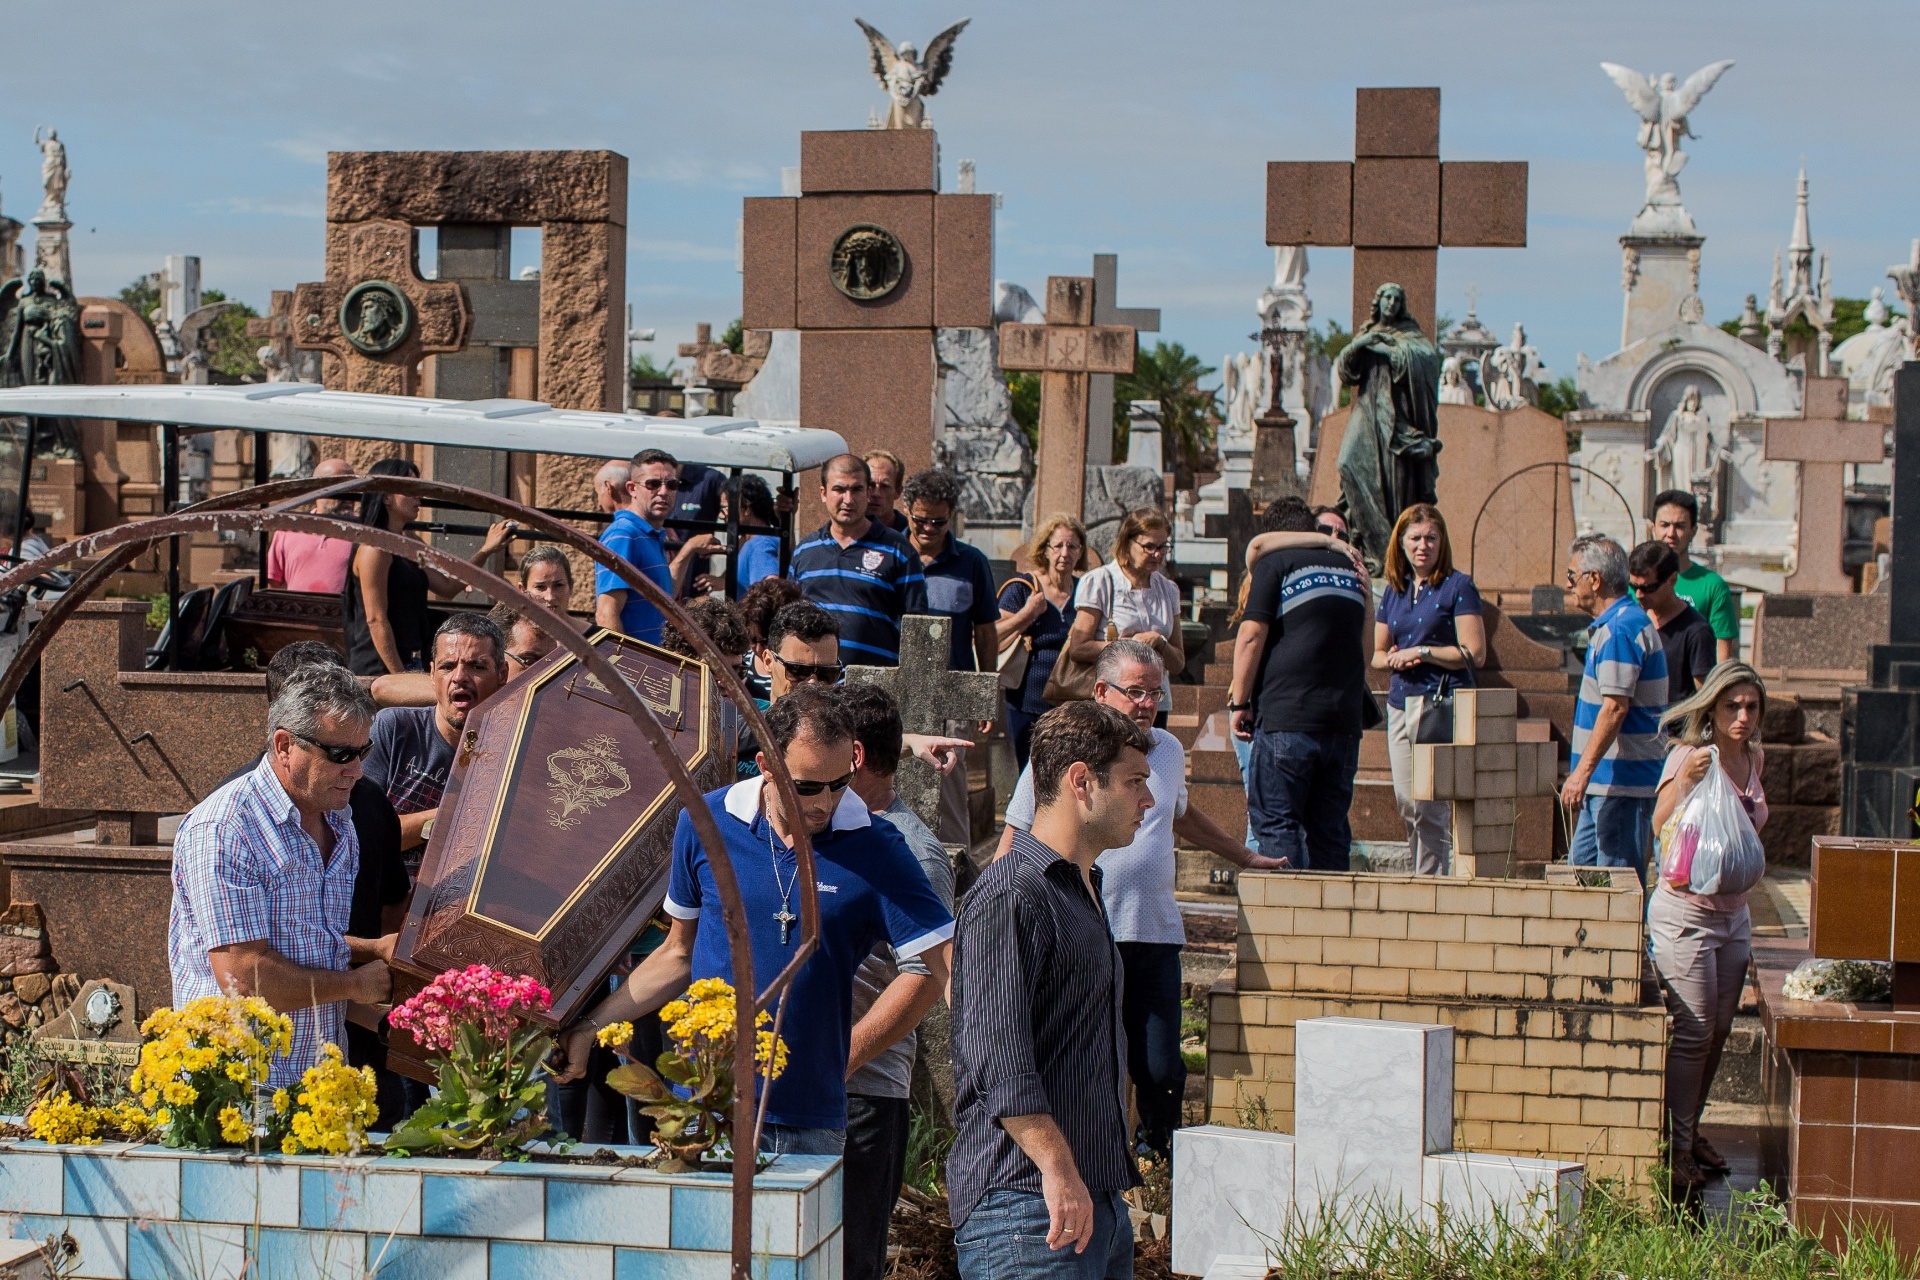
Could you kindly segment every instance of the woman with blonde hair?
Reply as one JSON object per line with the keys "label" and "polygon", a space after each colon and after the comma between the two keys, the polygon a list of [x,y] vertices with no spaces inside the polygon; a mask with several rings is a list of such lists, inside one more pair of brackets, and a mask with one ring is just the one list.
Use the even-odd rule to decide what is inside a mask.
{"label": "woman with blonde hair", "polygon": [[[1670,1148],[1668,1163],[1676,1189],[1698,1189],[1712,1173],[1725,1173],[1728,1164],[1699,1131],[1699,1122],[1744,985],[1751,952],[1747,893],[1697,895],[1655,873],[1648,903],[1648,932],[1672,1021],[1672,1040],[1667,1054],[1665,1091]],[[1749,664],[1732,659],[1716,665],[1693,696],[1667,710],[1662,722],[1671,743],[1656,796],[1653,823],[1664,849],[1687,797],[1713,767],[1714,754],[1758,833],[1769,814],[1762,780],[1764,757],[1759,741],[1766,696],[1764,682]]]}
{"label": "woman with blonde hair", "polygon": [[1383,566],[1386,583],[1376,614],[1371,667],[1391,673],[1388,697],[1388,749],[1397,807],[1407,826],[1409,849],[1419,875],[1448,875],[1452,850],[1450,802],[1415,800],[1412,795],[1412,752],[1420,720],[1444,681],[1455,689],[1475,686],[1475,668],[1486,657],[1487,641],[1482,605],[1471,577],[1454,568],[1445,518],[1433,504],[1417,503],[1406,508],[1396,520]]}
{"label": "woman with blonde hair", "polygon": [[[1180,619],[1181,600],[1178,586],[1163,573],[1172,539],[1169,519],[1156,508],[1140,508],[1126,514],[1118,528],[1111,560],[1081,577],[1074,598],[1075,617],[1063,651],[1078,661],[1095,663],[1108,642],[1105,636],[1110,624],[1117,632],[1117,638],[1134,639],[1151,646],[1160,657],[1168,677],[1184,671],[1184,653]],[[1163,680],[1157,724],[1163,726],[1171,702],[1170,679]]]}
{"label": "woman with blonde hair", "polygon": [[1071,628],[1075,583],[1088,565],[1087,538],[1083,524],[1072,516],[1057,513],[1042,523],[1023,556],[1023,572],[1010,579],[999,592],[998,643],[1002,653],[1017,642],[1027,645],[1026,670],[1019,687],[1006,690],[1006,726],[1021,769],[1027,765],[1032,726],[1051,706],[1043,694]]}

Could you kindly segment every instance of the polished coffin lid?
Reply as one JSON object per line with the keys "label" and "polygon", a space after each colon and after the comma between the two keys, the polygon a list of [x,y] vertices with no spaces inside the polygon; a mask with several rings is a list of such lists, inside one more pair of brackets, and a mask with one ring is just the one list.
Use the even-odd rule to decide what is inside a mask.
{"label": "polished coffin lid", "polygon": [[[552,1023],[563,1026],[591,1002],[604,978],[660,906],[666,891],[673,833],[682,804],[652,748],[601,681],[565,650],[555,649],[474,711],[462,735],[407,918],[394,952],[397,1000],[444,971],[477,963],[538,979],[552,990]],[[604,629],[590,636],[595,648],[640,692],[703,793],[727,781],[716,688],[704,665]]]}

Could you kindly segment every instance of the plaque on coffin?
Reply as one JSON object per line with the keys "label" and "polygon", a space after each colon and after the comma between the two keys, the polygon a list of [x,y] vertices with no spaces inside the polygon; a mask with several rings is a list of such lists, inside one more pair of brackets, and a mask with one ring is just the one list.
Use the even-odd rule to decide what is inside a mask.
{"label": "plaque on coffin", "polygon": [[[576,658],[557,648],[474,710],[462,735],[394,958],[396,1004],[442,972],[476,963],[535,978],[552,990],[552,1025],[570,1022],[660,906],[666,890],[673,832],[682,805],[650,745],[605,685]],[[702,792],[720,786],[731,772],[718,717],[719,698],[711,674],[699,663],[602,629],[590,641],[644,699]],[[390,1041],[390,1060],[396,1070],[431,1078],[407,1037],[395,1034]]]}

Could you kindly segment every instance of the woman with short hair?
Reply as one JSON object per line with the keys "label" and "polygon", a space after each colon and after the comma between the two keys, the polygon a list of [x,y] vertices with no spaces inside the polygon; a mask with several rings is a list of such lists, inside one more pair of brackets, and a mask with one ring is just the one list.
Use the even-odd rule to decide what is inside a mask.
{"label": "woman with short hair", "polygon": [[1081,576],[1074,595],[1075,616],[1063,652],[1080,662],[1094,663],[1109,641],[1105,636],[1110,625],[1120,638],[1138,640],[1151,646],[1160,656],[1168,678],[1163,680],[1157,725],[1163,726],[1171,704],[1170,677],[1185,670],[1179,587],[1163,571],[1170,550],[1171,525],[1165,514],[1154,508],[1140,508],[1128,513],[1120,523],[1110,561]]}

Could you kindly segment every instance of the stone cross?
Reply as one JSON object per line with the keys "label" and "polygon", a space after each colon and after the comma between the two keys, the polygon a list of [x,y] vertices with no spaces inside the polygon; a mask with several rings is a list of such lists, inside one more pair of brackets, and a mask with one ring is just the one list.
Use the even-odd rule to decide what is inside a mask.
{"label": "stone cross", "polygon": [[[946,735],[950,721],[987,721],[996,718],[1001,700],[997,672],[957,672],[949,668],[951,618],[937,615],[908,615],[901,620],[900,661],[895,667],[849,666],[846,670],[847,681],[875,684],[887,690],[898,704],[905,732]],[[931,828],[938,830],[940,807],[940,779],[936,771],[915,757],[901,760],[895,787],[902,800]]]}
{"label": "stone cross", "polygon": [[345,390],[405,395],[417,394],[417,365],[424,355],[459,351],[465,344],[471,321],[464,288],[458,283],[428,281],[419,276],[414,228],[406,222],[382,219],[362,222],[339,230],[348,240],[343,270],[324,281],[297,285],[293,297],[294,342],[298,348],[322,351],[340,362]]}
{"label": "stone cross", "polygon": [[1276,245],[1353,246],[1353,329],[1365,325],[1375,290],[1383,283],[1396,282],[1406,289],[1408,311],[1430,338],[1434,335],[1437,251],[1439,247],[1525,247],[1528,167],[1525,162],[1442,162],[1439,158],[1440,89],[1436,88],[1357,89],[1354,161],[1329,162],[1271,162],[1267,174],[1267,243]]}
{"label": "stone cross", "polygon": [[1844,464],[1880,462],[1884,455],[1884,425],[1847,419],[1848,380],[1836,377],[1808,377],[1805,382],[1802,415],[1797,419],[1772,419],[1765,424],[1764,459],[1800,462],[1797,516],[1796,571],[1785,579],[1786,592],[1851,592],[1854,583],[1842,564],[1845,537]]}
{"label": "stone cross", "polygon": [[[1137,333],[1158,333],[1161,320],[1159,308],[1123,308],[1117,305],[1117,254],[1095,254],[1093,258],[1094,302],[1093,322],[1097,325],[1118,325],[1132,327]],[[1089,377],[1087,466],[1112,465],[1112,417],[1114,405],[1114,374],[1096,372]]]}
{"label": "stone cross", "polygon": [[1055,513],[1082,515],[1086,480],[1089,383],[1092,373],[1131,373],[1135,359],[1135,330],[1123,325],[1094,325],[1095,281],[1090,277],[1053,277],[1048,278],[1044,325],[1008,322],[1000,327],[1000,362],[1002,369],[1041,372],[1041,398],[1034,506],[1036,524]]}

